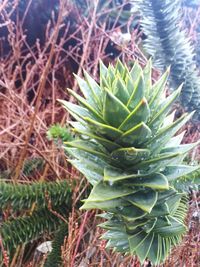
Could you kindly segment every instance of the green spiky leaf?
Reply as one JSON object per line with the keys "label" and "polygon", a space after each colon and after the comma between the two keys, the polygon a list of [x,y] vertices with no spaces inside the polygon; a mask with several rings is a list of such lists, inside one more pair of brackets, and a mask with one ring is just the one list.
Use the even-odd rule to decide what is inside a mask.
{"label": "green spiky leaf", "polygon": [[[84,99],[75,94],[74,95],[81,105],[80,109],[64,102],[65,106],[78,122],[71,122],[75,132],[79,133],[81,140],[65,143],[65,150],[76,160],[69,160],[78,170],[84,174],[93,187],[89,197],[84,202],[82,209],[100,209],[106,212],[101,216],[107,221],[99,225],[108,230],[103,236],[107,241],[107,247],[112,248],[117,252],[133,254],[137,254],[142,264],[147,257],[155,265],[164,262],[173,247],[179,243],[186,229],[184,222],[187,211],[187,201],[184,194],[174,188],[178,178],[181,182],[181,177],[194,174],[200,167],[186,166],[183,160],[190,150],[197,146],[199,142],[185,145],[181,144],[184,132],[174,136],[187,121],[191,118],[193,114],[184,114],[180,119],[174,119],[175,112],[171,112],[171,107],[180,94],[181,87],[166,98],[166,86],[169,74],[169,69],[153,84],[151,74],[151,61],[142,69],[137,61],[131,70],[118,60],[116,66],[109,65],[108,69],[101,61],[100,66],[100,86],[85,73],[87,86],[81,79],[81,87],[84,83]],[[95,100],[97,107],[93,106]]]}

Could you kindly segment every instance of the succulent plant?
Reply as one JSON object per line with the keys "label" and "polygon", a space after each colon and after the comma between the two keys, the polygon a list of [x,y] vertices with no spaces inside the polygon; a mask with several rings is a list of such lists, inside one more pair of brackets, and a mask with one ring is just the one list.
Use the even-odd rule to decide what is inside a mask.
{"label": "succulent plant", "polygon": [[109,64],[108,69],[101,61],[100,66],[100,85],[88,73],[84,72],[85,79],[76,76],[83,97],[69,89],[69,91],[79,103],[78,105],[63,100],[59,100],[76,121],[69,122],[75,132],[79,134],[80,138],[74,141],[65,143],[65,149],[71,156],[70,162],[83,174],[93,186],[92,190],[88,198],[84,202],[82,209],[99,209],[105,211],[101,216],[107,220],[100,225],[108,231],[101,237],[108,240],[107,247],[112,248],[118,252],[136,254],[142,263],[147,258],[154,264],[158,264],[164,261],[169,254],[172,247],[178,244],[186,230],[184,221],[187,210],[187,198],[185,194],[177,191],[173,186],[173,181],[182,176],[194,172],[198,167],[184,165],[183,160],[186,155],[197,143],[187,144],[180,144],[184,134],[183,132],[174,136],[181,127],[191,118],[193,113],[184,115],[180,118],[174,121],[174,112],[171,112],[171,107],[180,94],[181,86],[166,98],[165,89],[169,73],[169,69],[152,85],[151,62],[150,60],[143,70],[136,61],[130,72],[127,66],[118,61],[115,67]]}

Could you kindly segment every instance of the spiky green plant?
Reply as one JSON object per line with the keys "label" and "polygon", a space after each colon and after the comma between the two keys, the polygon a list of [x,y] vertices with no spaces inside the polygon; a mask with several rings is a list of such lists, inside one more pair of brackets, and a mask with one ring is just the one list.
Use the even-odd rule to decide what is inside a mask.
{"label": "spiky green plant", "polygon": [[80,139],[65,143],[66,152],[70,154],[72,158],[70,161],[78,170],[84,174],[93,187],[88,199],[84,200],[83,209],[100,209],[106,212],[101,216],[108,220],[100,226],[108,230],[102,237],[108,240],[107,247],[111,247],[118,252],[136,254],[142,263],[148,257],[154,265],[164,261],[169,254],[172,247],[178,244],[186,230],[184,223],[187,207],[187,200],[184,193],[180,193],[172,186],[172,181],[196,170],[198,167],[184,165],[183,160],[187,153],[198,143],[180,145],[184,133],[174,136],[181,127],[191,118],[193,114],[185,114],[174,122],[173,117],[174,112],[170,113],[171,106],[180,94],[181,87],[165,98],[165,86],[169,73],[169,69],[152,85],[151,72],[151,60],[143,70],[136,61],[130,72],[119,60],[114,68],[111,64],[108,68],[100,62],[100,85],[84,71],[85,79],[76,77],[84,98],[69,89],[70,93],[77,99],[79,105],[62,100],[59,101],[77,121],[70,122],[76,132],[80,134]]}
{"label": "spiky green plant", "polygon": [[[30,215],[20,216],[16,218],[13,218],[6,222],[2,223],[0,231],[1,236],[4,246],[10,257],[12,257],[16,248],[20,245],[24,245],[45,235],[52,233],[57,230],[62,223],[63,223],[62,219],[54,214],[46,208],[47,209],[43,209],[35,211]],[[57,213],[65,216],[67,209],[63,206],[56,209]],[[0,260],[2,256],[0,252]]]}
{"label": "spiky green plant", "polygon": [[[5,211],[10,211],[11,215],[8,220],[1,222],[0,233],[4,247],[8,252],[10,257],[12,257],[14,252],[18,245],[24,245],[43,236],[44,234],[51,233],[58,230],[60,225],[63,223],[62,217],[67,220],[69,212],[71,209],[71,189],[69,185],[65,180],[60,182],[54,182],[34,183],[30,185],[11,184],[3,182],[0,182],[0,212]],[[0,260],[2,259],[2,255],[0,251]]]}
{"label": "spiky green plant", "polygon": [[48,256],[46,261],[44,265],[44,267],[56,267],[61,265],[62,263],[62,259],[61,255],[62,251],[62,247],[64,243],[64,240],[68,233],[68,226],[65,222],[64,224],[62,224],[57,232],[56,232],[54,240],[52,244],[52,250]]}
{"label": "spiky green plant", "polygon": [[134,0],[134,3],[138,4],[138,9],[142,15],[141,24],[144,32],[147,37],[144,42],[144,47],[147,53],[153,57],[155,66],[163,70],[168,66],[171,65],[171,72],[170,79],[173,89],[183,83],[183,89],[180,97],[182,106],[184,107],[186,111],[191,111],[196,110],[195,119],[200,120],[200,80],[194,57],[194,49],[191,44],[184,31],[180,28],[181,16],[181,0],[162,0],[164,1],[156,0]]}
{"label": "spiky green plant", "polygon": [[19,184],[15,184],[0,182],[0,211],[7,209],[12,209],[13,212],[31,209],[34,204],[37,209],[48,208],[48,202],[51,201],[52,207],[56,207],[65,204],[65,205],[70,204],[71,200],[71,190],[69,185],[67,181],[63,181],[59,182],[54,182],[34,183],[26,185]]}

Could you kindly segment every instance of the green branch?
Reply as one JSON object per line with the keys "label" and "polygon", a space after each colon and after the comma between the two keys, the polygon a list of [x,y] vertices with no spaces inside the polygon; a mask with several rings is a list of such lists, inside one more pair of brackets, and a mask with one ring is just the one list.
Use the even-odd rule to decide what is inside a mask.
{"label": "green branch", "polygon": [[144,42],[144,46],[146,50],[153,58],[155,66],[162,70],[166,69],[166,67],[171,66],[171,71],[170,78],[172,87],[175,88],[183,83],[182,92],[180,98],[182,104],[186,111],[196,110],[195,118],[200,119],[200,78],[196,67],[196,63],[194,59],[193,49],[189,40],[186,36],[184,31],[180,29],[181,13],[180,0],[171,1],[167,0],[159,1],[161,0],[134,0],[138,4],[138,8],[142,16],[141,22],[146,38]]}
{"label": "green branch", "polygon": [[48,202],[50,199],[52,207],[61,205],[62,204],[66,204],[69,208],[71,205],[71,193],[72,195],[71,189],[67,181],[62,181],[60,182],[52,182],[38,183],[34,183],[30,185],[10,184],[11,183],[0,182],[0,209],[3,210],[7,208],[11,208],[15,211],[20,211],[24,209],[30,209],[34,203],[38,209],[48,207]]}

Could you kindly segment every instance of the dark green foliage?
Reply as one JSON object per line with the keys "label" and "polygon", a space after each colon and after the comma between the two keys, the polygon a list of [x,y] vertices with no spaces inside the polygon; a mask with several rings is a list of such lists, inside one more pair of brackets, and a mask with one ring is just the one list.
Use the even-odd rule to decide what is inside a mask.
{"label": "dark green foliage", "polygon": [[29,176],[35,172],[36,170],[39,171],[43,168],[44,164],[44,160],[41,158],[32,158],[30,159],[26,159],[24,163],[23,169],[22,171],[23,175],[28,176]]}
{"label": "dark green foliage", "polygon": [[14,216],[10,216],[9,220],[2,223],[0,230],[0,235],[2,238],[4,246],[11,258],[17,246],[21,244],[26,244],[41,237],[46,233],[47,234],[51,233],[57,230],[62,221],[59,214],[67,220],[69,212],[71,209],[71,195],[72,193],[69,185],[66,180],[60,182],[51,182],[35,183],[30,185],[10,184],[3,182],[0,183],[0,210],[2,211],[8,209],[12,212],[17,212]]}
{"label": "dark green foliage", "polygon": [[[104,13],[108,10],[111,10],[106,14],[109,15],[109,19],[111,23],[116,23],[116,19],[119,15],[119,17],[117,21],[118,25],[120,24],[120,26],[125,25],[127,25],[128,20],[129,21],[132,14],[131,9],[132,5],[131,5],[130,1],[118,0],[114,0],[110,1],[100,0],[99,2],[99,6],[98,10],[102,10],[102,13]],[[139,20],[135,19],[133,20],[132,20],[130,25],[132,28],[135,27]],[[105,20],[105,16],[103,15],[101,16],[102,22],[104,18]]]}
{"label": "dark green foliage", "polygon": [[[0,232],[3,242],[5,249],[11,254],[18,245],[27,243],[37,239],[46,233],[46,234],[51,233],[56,230],[57,230],[58,226],[62,223],[62,220],[57,216],[47,209],[40,209],[42,210],[35,211],[29,216],[22,216],[18,218],[14,218],[1,224]],[[63,217],[67,215],[69,211],[63,206],[56,210],[58,213],[63,215]]]}
{"label": "dark green foliage", "polygon": [[[37,157],[33,158],[29,158],[24,161],[23,167],[21,173],[21,175],[28,177],[32,176],[33,175],[38,172],[39,172],[43,169],[45,161],[40,157]],[[13,174],[13,170],[11,169],[5,169],[7,170],[2,170],[0,173],[0,179],[11,179],[11,178]]]}
{"label": "dark green foliage", "polygon": [[62,224],[59,228],[55,236],[54,240],[52,244],[52,250],[48,256],[46,261],[44,265],[44,267],[58,267],[62,263],[61,254],[61,246],[62,246],[64,242],[65,236],[67,236],[68,232],[68,225],[66,224]]}
{"label": "dark green foliage", "polygon": [[38,209],[47,208],[49,199],[51,202],[53,208],[62,204],[65,204],[70,207],[71,205],[71,190],[68,183],[65,181],[60,181],[62,182],[36,183],[29,185],[23,185],[17,184],[15,185],[2,182],[0,184],[0,209],[2,210],[7,208],[11,208],[15,211],[20,211],[24,209],[30,209],[34,203]]}
{"label": "dark green foliage", "polygon": [[183,83],[183,87],[181,95],[181,102],[185,109],[186,110],[197,110],[196,115],[196,119],[200,118],[200,81],[193,56],[193,50],[188,39],[186,37],[184,31],[181,31],[179,26],[180,22],[181,9],[180,8],[180,0],[170,1],[172,0],[142,0],[144,1],[135,0],[142,15],[142,19],[141,23],[145,34],[147,37],[145,41],[145,48],[148,53],[153,56],[155,66],[162,70],[171,64],[171,75],[170,75],[172,87],[176,87]]}
{"label": "dark green foliage", "polygon": [[[116,22],[116,19],[120,12],[120,15],[117,21],[122,25],[124,23],[126,24],[130,18],[132,14],[131,11],[131,6],[130,1],[118,0],[104,1],[106,0],[99,0],[97,10],[98,14],[103,14],[100,16],[100,20],[102,20],[106,18],[107,17],[111,23],[112,23]],[[79,0],[73,0],[74,3],[79,9],[83,15],[88,17],[89,13],[90,15],[91,10],[94,6],[95,1]]]}

